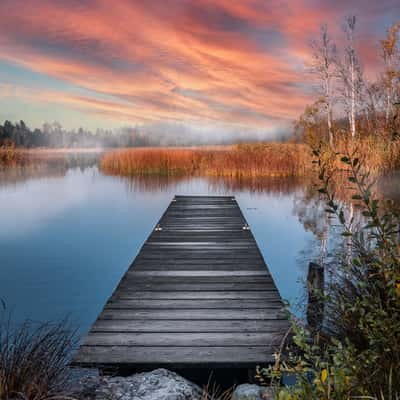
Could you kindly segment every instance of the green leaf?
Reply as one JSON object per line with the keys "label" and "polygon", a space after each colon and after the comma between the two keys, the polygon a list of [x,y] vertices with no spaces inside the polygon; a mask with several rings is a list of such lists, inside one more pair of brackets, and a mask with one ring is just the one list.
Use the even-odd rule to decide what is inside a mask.
{"label": "green leaf", "polygon": [[347,164],[349,164],[350,161],[348,157],[343,157],[342,156],[341,161]]}
{"label": "green leaf", "polygon": [[339,221],[343,224],[345,223],[345,219],[344,214],[342,210],[340,210],[339,215]]}

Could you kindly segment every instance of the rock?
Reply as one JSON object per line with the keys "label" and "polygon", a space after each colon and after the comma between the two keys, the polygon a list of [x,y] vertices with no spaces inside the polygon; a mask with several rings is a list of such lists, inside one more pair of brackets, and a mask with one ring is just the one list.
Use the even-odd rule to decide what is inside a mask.
{"label": "rock", "polygon": [[264,387],[261,392],[261,399],[264,400],[271,400],[275,398],[275,393],[276,395],[275,388],[271,387]]}
{"label": "rock", "polygon": [[237,386],[232,395],[232,400],[272,400],[273,398],[274,392],[273,388],[259,386],[255,384],[244,384]]}
{"label": "rock", "polygon": [[75,395],[82,400],[112,400],[116,399],[121,400],[195,400],[200,399],[201,390],[198,386],[175,373],[164,369],[158,369],[151,372],[141,373],[126,377],[114,376],[116,377],[98,376],[91,376],[81,379],[79,393]]}
{"label": "rock", "polygon": [[94,389],[99,382],[100,378],[99,370],[94,368],[82,368],[76,367],[74,368],[69,368],[66,374],[67,376],[66,381],[63,392],[68,393],[75,395],[79,395],[84,398],[88,398],[85,393],[88,392],[88,395],[94,391]]}

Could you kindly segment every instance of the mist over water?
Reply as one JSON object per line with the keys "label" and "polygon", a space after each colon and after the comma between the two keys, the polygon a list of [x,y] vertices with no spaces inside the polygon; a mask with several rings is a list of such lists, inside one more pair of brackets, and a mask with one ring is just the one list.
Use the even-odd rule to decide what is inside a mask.
{"label": "mist over water", "polygon": [[44,321],[63,318],[68,315],[83,334],[89,329],[109,297],[175,194],[202,194],[235,195],[248,222],[282,297],[295,305],[304,297],[303,282],[306,275],[308,262],[319,257],[323,207],[308,182],[290,178],[267,178],[260,180],[234,180],[194,178],[163,178],[159,177],[130,179],[103,175],[98,169],[95,161],[82,158],[80,162],[73,158],[67,161],[63,158],[46,166],[2,170],[0,176],[0,296],[17,320],[29,319]]}

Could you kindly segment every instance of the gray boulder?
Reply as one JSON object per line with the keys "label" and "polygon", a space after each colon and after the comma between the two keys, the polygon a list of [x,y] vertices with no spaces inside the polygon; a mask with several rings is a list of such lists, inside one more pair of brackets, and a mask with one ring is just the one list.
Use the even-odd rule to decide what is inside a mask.
{"label": "gray boulder", "polygon": [[232,395],[232,400],[272,400],[273,398],[274,392],[273,388],[262,387],[255,384],[244,384],[237,386]]}
{"label": "gray boulder", "polygon": [[164,369],[157,369],[150,372],[135,374],[128,377],[123,377],[91,376],[81,380],[79,390],[78,397],[82,400],[196,400],[200,398],[201,390],[198,386],[175,373]]}

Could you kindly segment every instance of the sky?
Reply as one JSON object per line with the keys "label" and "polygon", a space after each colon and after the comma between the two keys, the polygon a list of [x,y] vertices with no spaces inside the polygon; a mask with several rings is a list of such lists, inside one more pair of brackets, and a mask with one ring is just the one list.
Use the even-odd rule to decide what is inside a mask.
{"label": "sky", "polygon": [[342,23],[346,15],[354,14],[358,17],[357,46],[366,73],[372,80],[379,70],[379,40],[393,22],[400,20],[400,5],[398,0],[298,0],[294,1],[274,0],[6,0],[0,0],[0,120],[24,120],[32,127],[40,127],[44,121],[58,121],[68,129],[82,127],[90,129],[142,125],[181,129],[197,135],[257,135],[267,138],[289,132],[293,121],[315,96],[315,86],[309,73],[310,57],[309,42],[317,36],[321,23],[327,23],[340,48],[343,42]]}

